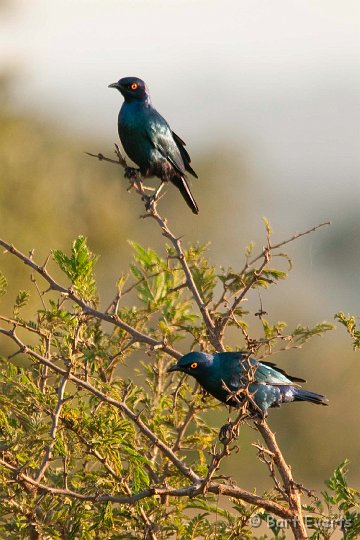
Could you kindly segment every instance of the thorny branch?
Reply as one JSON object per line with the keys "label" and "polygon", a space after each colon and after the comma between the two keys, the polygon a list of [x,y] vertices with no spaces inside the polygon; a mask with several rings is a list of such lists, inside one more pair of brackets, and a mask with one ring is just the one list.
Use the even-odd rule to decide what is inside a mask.
{"label": "thorny branch", "polygon": [[[164,236],[170,240],[175,249],[184,271],[187,286],[191,292],[201,313],[208,332],[209,340],[216,351],[224,351],[223,338],[225,329],[234,312],[250,289],[256,284],[270,260],[274,251],[289,243],[322,227],[331,223],[327,222],[322,223],[303,232],[294,234],[291,238],[273,245],[270,240],[270,230],[268,230],[267,243],[262,252],[245,265],[242,274],[250,267],[260,260],[262,261],[258,268],[254,271],[252,279],[242,287],[229,306],[227,311],[219,317],[218,321],[215,323],[212,316],[215,311],[210,311],[204,302],[197,288],[183,252],[180,239],[176,238],[167,225],[167,221],[160,216],[157,211],[156,200],[146,195],[139,173],[136,171],[132,176],[134,188],[142,197],[145,202],[147,213],[145,217],[151,217],[156,220],[162,230]],[[263,438],[269,450],[273,455],[274,462],[283,481],[289,504],[298,523],[292,526],[295,538],[300,539],[307,537],[305,527],[302,519],[301,508],[300,491],[292,478],[291,472],[276,442],[275,436],[270,429],[265,419],[260,422],[256,422],[256,426]],[[213,457],[208,470],[208,478],[202,481],[204,487],[211,477],[219,467],[221,460],[229,453],[227,442],[220,453],[213,452]],[[115,145],[118,164],[128,170],[127,165],[117,145]],[[230,304],[226,298],[226,288],[216,307],[220,307],[221,303]],[[104,159],[103,155],[92,156],[100,159]],[[240,415],[238,419],[237,428],[242,420]],[[230,439],[234,438],[234,431]],[[112,162],[117,162],[107,159]]]}
{"label": "thorny branch", "polygon": [[[291,238],[273,245],[270,240],[270,235],[268,232],[267,240],[267,244],[263,249],[261,253],[250,261],[247,261],[244,267],[240,273],[240,275],[244,275],[248,268],[252,267],[257,262],[261,260],[262,261],[258,268],[254,271],[252,279],[247,283],[249,284],[243,286],[230,305],[227,312],[221,316],[218,326],[220,335],[223,335],[226,327],[229,321],[232,317],[235,310],[244,299],[249,290],[254,286],[273,256],[273,252],[283,246],[294,241],[299,238],[313,232],[322,227],[330,225],[329,220],[300,233],[295,233]],[[216,304],[216,308],[222,303],[229,304],[229,300],[226,299],[227,288],[224,286],[224,292],[221,298],[221,301]]]}
{"label": "thorny branch", "polygon": [[16,334],[15,330],[6,330],[0,327],[0,333],[8,337],[14,341],[21,351],[62,376],[68,376],[68,380],[85,389],[101,401],[113,406],[118,409],[134,422],[141,433],[162,452],[183,475],[191,482],[190,486],[183,488],[174,488],[153,486],[138,493],[127,496],[117,496],[97,494],[93,495],[86,495],[69,489],[57,488],[42,483],[36,479],[22,472],[21,469],[1,458],[0,464],[15,473],[16,477],[27,485],[31,486],[45,492],[77,498],[83,500],[98,502],[111,502],[125,504],[132,504],[139,500],[157,495],[167,495],[177,497],[194,497],[206,491],[216,494],[227,495],[264,508],[278,516],[287,519],[292,515],[287,508],[275,502],[253,494],[238,487],[212,481],[208,485],[204,484],[204,480],[180,459],[176,456],[175,452],[150,430],[142,420],[126,404],[107,395],[91,384],[81,379],[45,358],[25,345]]}
{"label": "thorny branch", "polygon": [[[178,429],[178,435],[171,448],[156,435],[125,402],[114,399],[86,380],[74,375],[69,366],[61,367],[29,347],[17,336],[16,329],[21,326],[27,330],[35,331],[20,321],[2,318],[13,325],[11,331],[0,327],[0,333],[14,341],[21,352],[25,353],[46,368],[60,376],[57,404],[54,411],[48,444],[41,464],[34,477],[26,473],[19,467],[1,457],[0,464],[11,472],[14,477],[26,487],[40,492],[97,502],[110,502],[132,505],[139,500],[156,496],[193,497],[206,492],[233,497],[262,508],[284,519],[288,519],[296,539],[305,540],[307,536],[301,513],[301,489],[293,480],[291,472],[277,444],[274,433],[270,429],[265,419],[254,423],[268,448],[261,447],[262,454],[268,453],[268,464],[275,480],[274,463],[284,486],[276,479],[275,486],[283,495],[286,505],[253,494],[235,486],[213,480],[223,458],[235,450],[236,446],[230,447],[231,442],[237,438],[241,424],[246,420],[242,410],[230,425],[226,438],[221,440],[223,447],[217,452],[215,446],[211,451],[212,457],[205,477],[201,477],[176,455],[181,446],[181,441],[196,411],[190,405],[187,415]],[[65,386],[70,381],[104,402],[118,409],[135,424],[140,433],[179,470],[191,485],[173,489],[166,484],[166,472],[160,485],[155,484],[137,493],[132,493],[126,481],[122,482],[126,495],[86,494],[68,489],[66,481],[63,489],[49,485],[46,479],[46,470],[50,462],[60,421],[65,422],[61,415],[65,397]],[[271,244],[269,235],[267,245],[259,255],[246,264],[243,272],[261,260],[251,280],[238,291],[233,298],[227,298],[226,289],[212,311],[204,301],[196,284],[181,243],[181,239],[176,237],[168,227],[167,220],[161,217],[157,210],[157,199],[148,195],[137,170],[128,167],[116,145],[116,159],[111,159],[99,154],[90,156],[121,166],[125,169],[125,176],[130,179],[131,185],[144,201],[146,213],[143,217],[150,217],[158,223],[164,237],[171,242],[185,276],[185,286],[189,289],[201,314],[206,327],[209,341],[216,351],[224,351],[223,338],[225,329],[234,312],[261,275],[270,260],[274,250],[327,224],[323,223],[277,244]],[[180,353],[163,342],[156,340],[132,327],[120,319],[117,313],[119,295],[105,312],[97,310],[76,295],[73,289],[63,287],[52,278],[47,269],[47,261],[41,266],[35,263],[32,252],[29,258],[3,239],[1,245],[44,279],[51,290],[59,292],[65,298],[69,298],[87,314],[95,318],[109,323],[124,330],[131,338],[130,344],[143,343],[155,350],[159,349],[176,359],[181,357]],[[120,479],[108,461],[83,437],[76,433],[88,450],[106,469],[114,477]],[[152,539],[156,540],[151,521],[142,513],[142,518],[149,529]],[[214,321],[215,311],[223,303],[228,309]]]}
{"label": "thorny branch", "polygon": [[[17,478],[26,485],[38,489],[43,492],[55,495],[60,495],[87,501],[100,502],[112,502],[127,505],[132,505],[139,500],[155,496],[166,495],[176,497],[193,497],[198,494],[194,485],[182,488],[174,488],[153,486],[138,493],[127,496],[115,496],[104,494],[87,495],[67,489],[57,488],[36,482],[32,477],[22,472],[15,466],[0,458],[0,465],[13,472],[15,478]],[[262,507],[268,511],[273,513],[284,519],[292,519],[292,514],[288,509],[273,501],[268,500],[241,489],[235,486],[212,482],[208,487],[208,492],[228,496],[246,501],[250,504]]]}

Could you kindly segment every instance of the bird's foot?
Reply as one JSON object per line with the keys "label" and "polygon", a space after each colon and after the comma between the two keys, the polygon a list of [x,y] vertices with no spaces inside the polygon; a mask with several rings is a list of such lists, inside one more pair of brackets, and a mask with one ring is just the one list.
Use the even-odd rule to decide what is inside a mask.
{"label": "bird's foot", "polygon": [[160,196],[161,191],[164,185],[163,181],[152,196],[143,194],[142,199],[145,203],[145,207],[148,212],[156,209],[156,204],[161,197]]}
{"label": "bird's foot", "polygon": [[135,168],[126,166],[124,172],[125,179],[126,178],[130,180],[138,179],[140,172],[140,170]]}
{"label": "bird's foot", "polygon": [[143,200],[145,204],[145,208],[147,212],[152,212],[150,211],[155,209],[154,208],[156,201],[154,195],[147,195],[143,193],[142,196],[142,200]]}
{"label": "bird's foot", "polygon": [[240,425],[236,423],[229,422],[229,423],[223,425],[220,430],[218,436],[219,440],[222,444],[227,445],[234,439],[238,437],[239,433]]}

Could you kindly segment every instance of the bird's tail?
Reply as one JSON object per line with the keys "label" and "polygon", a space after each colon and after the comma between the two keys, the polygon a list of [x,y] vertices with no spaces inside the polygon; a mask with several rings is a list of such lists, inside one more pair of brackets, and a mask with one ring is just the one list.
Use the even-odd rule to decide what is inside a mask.
{"label": "bird's tail", "polygon": [[285,386],[279,386],[280,391],[284,402],[289,401],[307,401],[315,404],[322,405],[328,405],[328,400],[325,396],[309,391],[297,387],[289,386],[283,385]]}
{"label": "bird's tail", "polygon": [[194,214],[198,214],[199,210],[196,202],[191,192],[187,182],[185,178],[179,175],[174,175],[171,179],[172,183],[178,188],[186,202]]}

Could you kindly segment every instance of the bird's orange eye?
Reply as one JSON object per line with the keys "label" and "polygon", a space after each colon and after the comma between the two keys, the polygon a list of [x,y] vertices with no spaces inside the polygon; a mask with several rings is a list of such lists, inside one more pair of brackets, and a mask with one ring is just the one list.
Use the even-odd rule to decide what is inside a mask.
{"label": "bird's orange eye", "polygon": [[193,369],[197,368],[197,364],[198,366],[197,362],[193,362],[190,367]]}
{"label": "bird's orange eye", "polygon": [[132,90],[136,90],[138,88],[138,84],[134,82],[134,83],[131,84],[131,88]]}

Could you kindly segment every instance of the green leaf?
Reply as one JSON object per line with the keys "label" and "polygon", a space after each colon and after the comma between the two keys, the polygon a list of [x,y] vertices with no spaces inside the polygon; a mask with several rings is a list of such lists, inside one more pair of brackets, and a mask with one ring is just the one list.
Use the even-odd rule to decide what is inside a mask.
{"label": "green leaf", "polygon": [[54,259],[58,264],[62,271],[68,276],[77,292],[83,299],[90,300],[94,300],[96,295],[96,284],[93,272],[94,266],[98,259],[89,249],[85,237],[80,236],[72,243],[71,254],[69,257],[63,252],[59,250],[54,250],[52,253]]}
{"label": "green leaf", "polygon": [[356,350],[360,349],[360,331],[357,327],[356,318],[350,314],[346,315],[342,312],[338,312],[335,317],[347,330],[349,334],[353,340],[353,349]]}
{"label": "green leaf", "polygon": [[305,343],[310,339],[315,336],[320,336],[327,332],[335,329],[334,325],[325,321],[317,324],[311,328],[300,325],[299,324],[293,332],[292,335],[296,344],[301,345]]}
{"label": "green leaf", "polygon": [[246,258],[249,258],[251,255],[255,246],[254,242],[252,240],[249,245],[246,247],[245,252]]}
{"label": "green leaf", "polygon": [[267,236],[270,237],[273,231],[272,230],[269,220],[264,216],[263,215],[262,219],[265,225]]}
{"label": "green leaf", "polygon": [[8,284],[7,280],[2,272],[0,270],[0,297],[6,294],[7,290],[7,286]]}
{"label": "green leaf", "polygon": [[26,306],[30,297],[30,293],[28,291],[22,290],[20,290],[16,298],[15,303],[13,310],[14,317],[17,318],[21,309],[22,308]]}

